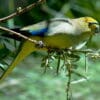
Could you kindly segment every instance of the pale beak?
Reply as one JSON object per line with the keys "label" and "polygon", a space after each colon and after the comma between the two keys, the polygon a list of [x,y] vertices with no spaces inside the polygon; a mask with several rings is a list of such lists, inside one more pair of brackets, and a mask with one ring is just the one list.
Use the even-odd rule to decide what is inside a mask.
{"label": "pale beak", "polygon": [[95,33],[100,33],[100,26],[98,25],[95,29]]}

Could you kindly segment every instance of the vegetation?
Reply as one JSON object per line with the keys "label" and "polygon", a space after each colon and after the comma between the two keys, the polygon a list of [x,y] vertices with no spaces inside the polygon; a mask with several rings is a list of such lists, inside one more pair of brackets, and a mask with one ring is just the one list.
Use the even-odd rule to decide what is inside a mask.
{"label": "vegetation", "polygon": [[[65,70],[61,69],[59,74],[57,75],[56,71],[57,61],[57,60],[54,54],[53,57],[53,61],[51,58],[50,61],[49,66],[47,66],[46,73],[44,73],[45,67],[43,67],[45,63],[42,61],[46,54],[46,52],[35,52],[30,55],[30,56],[26,58],[18,65],[16,67],[8,77],[0,83],[0,99],[5,100],[66,100],[66,95],[67,97],[66,90],[68,83],[69,78],[70,77],[66,76]],[[100,0],[82,0],[84,1],[78,0],[47,0],[47,1],[43,3],[36,6],[32,9],[11,19],[1,23],[1,26],[9,27],[10,28],[17,27],[21,27],[36,23],[41,21],[55,17],[62,17],[75,18],[85,16],[90,16],[100,21],[100,6]],[[89,50],[93,50],[93,52],[91,53],[77,53],[80,57],[80,59],[72,62],[75,68],[74,68],[71,79],[72,81],[70,90],[70,94],[72,91],[72,96],[69,96],[74,100],[99,100],[100,96],[99,97],[100,87],[99,89],[100,80],[99,76],[100,70],[100,48],[100,35],[96,35],[88,45]],[[4,72],[3,71],[2,69],[8,67],[15,57],[18,51],[19,45],[20,45],[20,41],[15,41],[15,40],[3,37],[2,34],[10,34],[4,31],[0,31],[0,67],[1,65],[0,73]],[[12,13],[18,11],[20,11],[20,7],[23,8],[33,3],[34,2],[35,4],[37,0],[1,0],[0,7],[0,17],[2,18],[5,16],[7,16]],[[87,68],[88,68],[87,72],[85,72],[86,67]],[[72,54],[69,58],[73,58]],[[61,62],[63,62],[62,59]]]}

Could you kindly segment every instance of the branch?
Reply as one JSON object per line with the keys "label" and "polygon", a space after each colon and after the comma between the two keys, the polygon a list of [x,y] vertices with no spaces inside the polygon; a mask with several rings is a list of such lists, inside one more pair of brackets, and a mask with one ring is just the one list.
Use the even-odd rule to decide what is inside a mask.
{"label": "branch", "polygon": [[41,41],[34,40],[26,36],[21,34],[21,33],[16,32],[5,27],[0,26],[0,30],[2,30],[16,35],[23,38],[24,39],[29,41],[35,44],[37,46],[35,47],[42,48],[47,46],[40,40]]}
{"label": "branch", "polygon": [[2,30],[10,33],[15,34],[25,39],[26,40],[30,40],[28,41],[35,43],[36,45],[38,41],[32,39],[26,36],[21,34],[21,33],[16,32],[7,28],[0,26],[0,30]]}
{"label": "branch", "polygon": [[0,17],[0,22],[3,22],[14,17],[26,12],[30,10],[34,7],[44,2],[46,0],[39,0],[35,3],[31,4],[28,6],[22,9],[20,6],[17,10],[17,11],[5,17],[1,18]]}
{"label": "branch", "polygon": [[[17,10],[17,11],[5,17],[1,18],[0,17],[0,22],[3,22],[12,18],[26,12],[30,10],[34,7],[44,2],[46,0],[38,0],[38,1],[32,4],[31,4],[28,6],[22,9],[20,6]],[[42,47],[44,46],[43,42],[34,40],[26,36],[21,34],[21,33],[16,32],[5,27],[0,26],[0,29],[7,32],[18,35],[19,36],[25,39],[25,40],[29,40],[29,41],[34,43],[40,47]],[[42,45],[43,46],[41,46],[41,45]]]}

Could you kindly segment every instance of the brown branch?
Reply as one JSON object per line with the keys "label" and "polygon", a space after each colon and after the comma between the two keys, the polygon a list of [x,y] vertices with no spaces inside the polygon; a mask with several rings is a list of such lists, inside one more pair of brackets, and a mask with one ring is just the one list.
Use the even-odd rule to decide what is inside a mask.
{"label": "brown branch", "polygon": [[[46,0],[38,0],[38,1],[32,4],[31,4],[28,6],[22,9],[20,6],[17,10],[17,11],[5,17],[1,18],[0,17],[0,22],[3,22],[14,17],[26,12],[30,10],[34,7],[44,2]],[[21,33],[16,32],[5,27],[0,26],[0,29],[7,32],[18,35],[19,36],[26,40],[30,40],[29,41],[39,45],[41,46],[41,43],[40,45],[41,41],[37,41],[30,38],[26,36],[21,34]],[[42,45],[43,45],[43,44],[42,43]]]}
{"label": "brown branch", "polygon": [[29,40],[29,41],[34,43],[37,44],[39,42],[37,41],[32,39],[26,36],[21,34],[21,33],[16,32],[7,28],[0,26],[0,30],[2,30],[10,33],[15,34],[25,39],[25,40]]}
{"label": "brown branch", "polygon": [[0,22],[3,22],[14,17],[26,12],[30,10],[34,7],[44,2],[46,0],[38,0],[38,1],[22,9],[20,6],[17,10],[17,11],[5,17],[1,18],[0,17]]}

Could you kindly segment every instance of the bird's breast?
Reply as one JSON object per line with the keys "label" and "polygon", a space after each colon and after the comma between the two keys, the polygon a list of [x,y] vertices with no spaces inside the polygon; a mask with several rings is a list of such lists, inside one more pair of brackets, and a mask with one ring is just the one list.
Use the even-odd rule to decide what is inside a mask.
{"label": "bird's breast", "polygon": [[48,46],[54,48],[67,48],[72,47],[78,44],[80,41],[77,37],[78,36],[73,35],[75,36],[71,35],[62,34],[58,34],[53,36],[48,36],[43,38],[43,42]]}
{"label": "bird's breast", "polygon": [[48,47],[62,49],[63,48],[67,48],[74,47],[83,42],[87,40],[87,37],[90,37],[86,35],[88,34],[73,35],[71,34],[65,34],[61,33],[63,34],[57,34],[49,36],[45,36],[41,37],[39,36],[33,36],[32,39],[34,39],[38,41],[43,41],[44,44]]}

